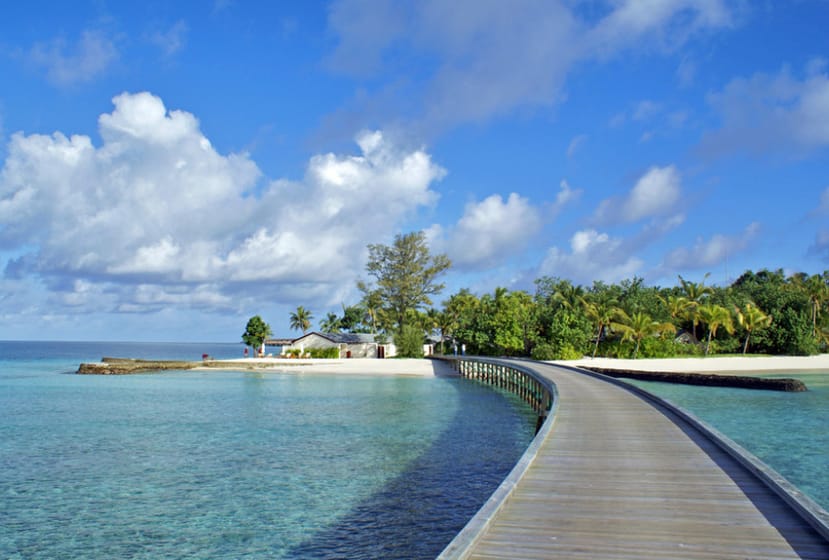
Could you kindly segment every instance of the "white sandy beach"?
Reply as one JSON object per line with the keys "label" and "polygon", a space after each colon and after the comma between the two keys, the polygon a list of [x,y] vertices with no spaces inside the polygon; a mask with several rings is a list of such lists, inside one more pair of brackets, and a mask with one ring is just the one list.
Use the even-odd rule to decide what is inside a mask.
{"label": "white sandy beach", "polygon": [[[577,367],[581,366],[638,371],[735,374],[744,375],[793,372],[805,373],[812,372],[829,372],[829,353],[814,356],[736,357],[679,358],[663,359],[637,359],[585,358],[578,360],[550,362]],[[269,370],[292,373],[320,373],[386,375],[414,375],[419,376],[450,375],[454,372],[448,364],[436,360],[418,359],[330,359],[303,360],[279,358],[249,358],[238,360],[224,360],[230,368],[246,364],[258,368],[265,367]]]}
{"label": "white sandy beach", "polygon": [[424,359],[364,359],[360,358],[342,359],[297,359],[275,358],[249,358],[240,360],[222,360],[235,367],[241,364],[248,364],[252,367],[262,368],[263,366],[272,371],[291,373],[329,373],[358,375],[362,374],[379,375],[406,375],[421,376],[450,375],[455,373],[449,365],[441,361]]}
{"label": "white sandy beach", "polygon": [[624,370],[690,373],[709,373],[743,375],[794,372],[802,373],[815,372],[829,372],[829,353],[812,356],[723,357],[653,359],[634,359],[588,358],[577,360],[553,362],[576,367],[582,366]]}

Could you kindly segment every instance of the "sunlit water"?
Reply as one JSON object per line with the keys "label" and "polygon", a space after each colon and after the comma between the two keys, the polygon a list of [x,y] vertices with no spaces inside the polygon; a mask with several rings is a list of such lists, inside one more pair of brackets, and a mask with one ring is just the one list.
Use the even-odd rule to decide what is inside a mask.
{"label": "sunlit water", "polygon": [[803,380],[810,391],[797,393],[694,386],[636,381],[631,382],[686,409],[744,447],[781,474],[825,508],[829,510],[829,371],[806,375],[788,373],[763,376],[768,377],[791,377]]}
{"label": "sunlit water", "polygon": [[205,352],[218,358],[241,356],[241,345],[125,345],[0,343],[0,558],[434,558],[494,490],[526,448],[533,434],[534,418],[516,399],[468,381],[452,378],[333,376],[207,371],[120,376],[84,376],[71,374],[80,361],[98,360],[103,355],[197,360]]}

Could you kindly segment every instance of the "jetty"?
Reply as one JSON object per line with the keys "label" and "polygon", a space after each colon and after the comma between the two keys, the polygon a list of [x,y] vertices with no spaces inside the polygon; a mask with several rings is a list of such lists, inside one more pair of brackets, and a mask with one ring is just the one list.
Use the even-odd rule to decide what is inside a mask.
{"label": "jetty", "polygon": [[439,556],[439,560],[470,559],[490,560],[497,559],[742,559],[829,558],[829,514],[743,448],[682,410],[627,383],[595,372],[523,360],[456,358],[452,363],[461,375],[510,390],[525,399],[539,414],[539,430],[526,454],[485,505]]}

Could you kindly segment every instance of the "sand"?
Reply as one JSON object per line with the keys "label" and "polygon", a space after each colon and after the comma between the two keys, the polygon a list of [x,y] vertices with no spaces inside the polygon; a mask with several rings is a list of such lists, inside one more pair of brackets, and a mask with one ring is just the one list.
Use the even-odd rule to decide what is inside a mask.
{"label": "sand", "polygon": [[713,357],[697,358],[648,359],[585,358],[577,360],[553,362],[576,367],[582,366],[621,370],[693,373],[707,373],[741,375],[766,375],[770,373],[829,373],[829,353],[812,356]]}
{"label": "sand", "polygon": [[[800,374],[829,372],[829,353],[814,356],[736,357],[679,358],[665,359],[636,359],[586,358],[575,360],[550,362],[577,367],[582,366],[621,370],[696,373],[709,373],[743,375],[796,372]],[[230,368],[250,366],[279,372],[360,375],[410,375],[421,376],[450,375],[454,372],[448,364],[436,360],[420,359],[327,359],[306,360],[275,358],[248,358],[225,361]]]}
{"label": "sand", "polygon": [[260,368],[264,367],[271,371],[290,373],[308,373],[358,375],[362,374],[379,375],[441,376],[454,374],[452,368],[442,361],[423,359],[363,359],[359,358],[345,359],[297,359],[275,358],[248,358],[240,360],[227,360],[229,367],[239,367],[248,364],[252,367]]}

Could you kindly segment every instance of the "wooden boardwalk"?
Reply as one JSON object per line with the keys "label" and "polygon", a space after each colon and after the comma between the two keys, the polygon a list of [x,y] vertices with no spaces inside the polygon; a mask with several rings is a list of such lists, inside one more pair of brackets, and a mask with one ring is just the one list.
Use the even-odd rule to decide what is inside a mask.
{"label": "wooden boardwalk", "polygon": [[504,504],[494,514],[484,530],[471,539],[472,547],[451,545],[441,558],[499,559],[777,559],[792,558],[829,559],[829,543],[764,484],[690,424],[618,386],[584,374],[549,365],[520,363],[552,380],[560,392],[554,423],[534,460]]}

